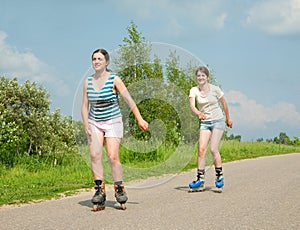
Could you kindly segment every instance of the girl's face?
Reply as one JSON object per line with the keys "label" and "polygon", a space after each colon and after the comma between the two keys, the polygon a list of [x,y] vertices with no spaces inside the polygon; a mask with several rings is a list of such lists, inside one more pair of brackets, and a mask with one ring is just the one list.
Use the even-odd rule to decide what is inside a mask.
{"label": "girl's face", "polygon": [[107,62],[104,55],[102,53],[98,52],[94,54],[92,60],[92,64],[95,71],[104,70],[105,70],[108,63]]}
{"label": "girl's face", "polygon": [[196,77],[197,77],[197,81],[199,85],[203,85],[207,83],[208,83],[208,77],[204,72],[198,71]]}

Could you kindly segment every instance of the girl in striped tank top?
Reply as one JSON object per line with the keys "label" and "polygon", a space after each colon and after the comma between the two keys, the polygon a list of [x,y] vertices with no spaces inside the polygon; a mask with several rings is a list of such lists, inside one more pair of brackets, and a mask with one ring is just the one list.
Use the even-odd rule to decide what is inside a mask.
{"label": "girl in striped tank top", "polygon": [[124,210],[127,197],[123,186],[122,167],[119,158],[119,153],[120,143],[123,136],[123,126],[122,117],[118,102],[118,92],[122,96],[132,111],[137,121],[140,128],[144,131],[148,131],[148,123],[142,117],[135,103],[131,97],[126,87],[120,78],[107,69],[109,62],[109,55],[107,51],[103,49],[96,49],[92,55],[92,65],[95,71],[93,75],[88,77],[84,82],[82,107],[81,111],[85,132],[87,134],[91,160],[91,167],[93,176],[95,183],[96,192],[92,199],[94,206],[94,211],[102,210],[105,206],[105,200],[104,175],[102,163],[102,152],[105,141],[106,148],[114,182],[116,200],[121,204]]}

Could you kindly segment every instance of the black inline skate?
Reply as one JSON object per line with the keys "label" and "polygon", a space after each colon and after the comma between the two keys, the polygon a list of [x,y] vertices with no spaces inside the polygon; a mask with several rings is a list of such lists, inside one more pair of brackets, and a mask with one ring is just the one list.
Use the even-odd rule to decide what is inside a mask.
{"label": "black inline skate", "polygon": [[120,203],[122,211],[123,210],[127,209],[126,208],[125,202],[126,203],[128,199],[128,198],[125,190],[123,185],[116,185],[115,183],[114,187],[115,191],[115,196],[118,203]]}
{"label": "black inline skate", "polygon": [[105,185],[104,183],[100,185],[95,185],[95,187],[94,187],[96,191],[91,201],[92,201],[93,205],[93,211],[100,211],[105,209],[106,193],[105,189]]}

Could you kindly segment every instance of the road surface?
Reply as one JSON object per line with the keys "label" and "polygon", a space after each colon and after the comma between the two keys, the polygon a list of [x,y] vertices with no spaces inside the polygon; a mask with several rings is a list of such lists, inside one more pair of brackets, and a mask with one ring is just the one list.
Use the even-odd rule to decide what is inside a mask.
{"label": "road surface", "polygon": [[239,161],[223,164],[225,183],[223,193],[214,193],[214,167],[208,169],[206,177],[206,192],[188,193],[188,183],[195,178],[196,170],[172,176],[168,176],[136,182],[127,183],[127,188],[129,199],[126,211],[118,209],[114,198],[112,186],[108,186],[107,195],[106,210],[99,212],[92,212],[92,205],[90,201],[94,191],[90,190],[71,197],[32,204],[17,206],[8,206],[0,208],[0,229],[56,229],[154,229],[279,229],[300,229],[300,153],[274,156]]}

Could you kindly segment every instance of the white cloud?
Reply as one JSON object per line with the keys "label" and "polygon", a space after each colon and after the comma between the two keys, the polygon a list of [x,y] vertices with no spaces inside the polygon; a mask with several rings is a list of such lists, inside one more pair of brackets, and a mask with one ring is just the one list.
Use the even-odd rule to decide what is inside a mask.
{"label": "white cloud", "polygon": [[273,124],[277,123],[284,124],[285,128],[288,129],[300,130],[300,114],[294,105],[290,103],[282,102],[278,102],[271,107],[267,107],[258,103],[254,100],[250,99],[245,95],[238,91],[230,91],[226,93],[226,98],[229,105],[230,113],[234,122],[235,126],[248,130],[252,130],[257,129],[257,130],[268,129],[274,129]]}
{"label": "white cloud", "polygon": [[155,0],[151,1],[129,0],[120,1],[116,0],[110,0],[114,7],[120,12],[142,20],[147,20],[148,22],[157,23],[155,29],[160,36],[171,37],[175,37],[184,36],[186,32],[186,28],[193,28],[199,35],[200,31],[204,33],[222,30],[229,21],[234,22],[235,20],[240,21],[241,12],[247,12],[246,19],[243,21],[246,26],[259,29],[273,35],[296,35],[300,34],[300,0],[271,0],[239,2],[232,1],[212,0],[191,0],[187,1],[173,0]]}
{"label": "white cloud", "polygon": [[22,81],[28,80],[32,82],[34,81],[42,85],[47,88],[49,88],[59,96],[63,96],[70,93],[69,86],[65,84],[65,82],[55,76],[50,69],[50,67],[37,58],[32,52],[19,52],[18,49],[6,43],[7,34],[3,31],[0,31],[0,76],[4,76],[10,78],[16,78]]}
{"label": "white cloud", "polygon": [[17,77],[21,79],[27,79],[37,81],[44,80],[46,74],[42,74],[42,70],[47,66],[39,60],[34,54],[29,52],[23,53],[18,52],[16,48],[6,44],[7,33],[0,31],[0,66],[1,74],[10,77]]}
{"label": "white cloud", "polygon": [[202,29],[209,30],[219,30],[223,28],[228,15],[222,8],[225,3],[221,0],[202,0],[204,1],[193,0],[188,2],[184,1],[164,0],[143,1],[137,0],[131,0],[121,1],[113,0],[111,1],[120,12],[135,16],[142,20],[151,21],[158,24],[157,25],[160,35],[165,34],[168,36],[177,36],[181,35],[185,32],[184,28],[188,25],[198,31]]}
{"label": "white cloud", "polygon": [[246,20],[246,24],[251,27],[258,28],[270,34],[279,35],[289,35],[300,34],[300,0],[288,0],[284,1],[280,0],[266,0],[264,1],[260,1],[253,6],[248,12],[248,15]]}

